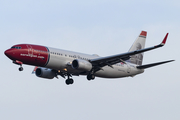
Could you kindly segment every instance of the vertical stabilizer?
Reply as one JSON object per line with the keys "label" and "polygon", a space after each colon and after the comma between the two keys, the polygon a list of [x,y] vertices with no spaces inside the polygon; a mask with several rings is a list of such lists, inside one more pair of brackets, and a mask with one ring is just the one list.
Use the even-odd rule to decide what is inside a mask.
{"label": "vertical stabilizer", "polygon": [[[147,33],[146,31],[142,31],[131,47],[129,51],[129,52],[139,50],[144,48],[145,46],[145,44]],[[128,61],[131,63],[139,65],[142,65],[143,57],[143,53],[138,53],[140,54],[132,55],[131,57]]]}

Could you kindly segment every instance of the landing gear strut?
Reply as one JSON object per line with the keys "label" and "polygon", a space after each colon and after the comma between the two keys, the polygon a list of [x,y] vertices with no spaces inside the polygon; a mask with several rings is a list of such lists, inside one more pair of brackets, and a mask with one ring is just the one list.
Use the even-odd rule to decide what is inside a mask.
{"label": "landing gear strut", "polygon": [[68,80],[67,78],[65,82],[68,86],[69,85],[74,83],[74,80],[71,78],[69,77],[72,75],[68,75]]}

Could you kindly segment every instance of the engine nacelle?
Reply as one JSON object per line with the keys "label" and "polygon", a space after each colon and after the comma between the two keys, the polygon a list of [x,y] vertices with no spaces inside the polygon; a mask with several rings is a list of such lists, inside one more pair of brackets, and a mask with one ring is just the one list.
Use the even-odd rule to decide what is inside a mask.
{"label": "engine nacelle", "polygon": [[73,60],[72,64],[72,68],[75,69],[85,71],[90,71],[92,68],[92,64],[89,62],[85,60],[78,59],[74,59],[76,60]]}
{"label": "engine nacelle", "polygon": [[43,68],[37,68],[35,72],[36,76],[39,77],[43,78],[52,79],[56,76],[55,71],[54,73],[51,69]]}

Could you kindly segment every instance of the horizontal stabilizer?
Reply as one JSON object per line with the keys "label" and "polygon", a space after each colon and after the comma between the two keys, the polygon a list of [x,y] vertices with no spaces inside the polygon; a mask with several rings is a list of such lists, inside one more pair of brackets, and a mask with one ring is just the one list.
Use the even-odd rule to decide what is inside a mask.
{"label": "horizontal stabilizer", "polygon": [[138,69],[145,69],[159,65],[163,64],[174,61],[175,60],[168,60],[170,61],[166,61],[155,63],[145,65],[137,66]]}

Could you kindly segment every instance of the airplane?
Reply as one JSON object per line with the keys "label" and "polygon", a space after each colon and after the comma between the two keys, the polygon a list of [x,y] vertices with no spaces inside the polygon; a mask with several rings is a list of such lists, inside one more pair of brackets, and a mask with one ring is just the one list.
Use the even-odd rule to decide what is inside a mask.
{"label": "airplane", "polygon": [[20,71],[24,70],[22,66],[24,64],[35,66],[35,67],[32,73],[35,73],[36,76],[41,78],[52,79],[55,77],[58,78],[58,75],[66,79],[65,82],[68,86],[69,85],[74,83],[72,76],[86,75],[88,80],[93,80],[97,77],[106,78],[115,78],[130,77],[134,77],[135,75],[143,73],[145,69],[166,63],[174,61],[175,60],[171,60],[142,65],[143,59],[143,53],[163,46],[165,45],[168,36],[168,32],[162,42],[158,45],[146,48],[145,49],[145,44],[147,33],[146,31],[142,31],[131,47],[128,52],[109,56],[101,57],[95,54],[91,55],[70,51],[43,46],[39,45],[27,44],[20,44],[14,45],[9,49],[4,52],[5,55],[12,60],[14,64],[20,65],[19,70]]}

